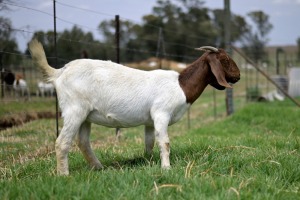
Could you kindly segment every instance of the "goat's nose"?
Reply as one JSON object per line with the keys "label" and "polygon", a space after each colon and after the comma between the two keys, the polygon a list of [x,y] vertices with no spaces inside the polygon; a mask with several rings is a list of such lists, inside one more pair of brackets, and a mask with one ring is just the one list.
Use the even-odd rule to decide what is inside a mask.
{"label": "goat's nose", "polygon": [[235,83],[239,81],[240,80],[240,76],[238,77],[236,77],[232,78],[232,83]]}

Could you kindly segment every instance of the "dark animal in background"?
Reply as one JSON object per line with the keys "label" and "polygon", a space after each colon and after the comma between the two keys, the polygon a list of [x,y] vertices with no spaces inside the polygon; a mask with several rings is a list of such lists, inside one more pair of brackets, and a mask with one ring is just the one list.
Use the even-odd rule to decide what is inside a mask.
{"label": "dark animal in background", "polygon": [[5,91],[11,93],[13,92],[13,84],[15,80],[15,75],[12,71],[8,69],[4,69],[2,72],[2,74],[4,86]]}

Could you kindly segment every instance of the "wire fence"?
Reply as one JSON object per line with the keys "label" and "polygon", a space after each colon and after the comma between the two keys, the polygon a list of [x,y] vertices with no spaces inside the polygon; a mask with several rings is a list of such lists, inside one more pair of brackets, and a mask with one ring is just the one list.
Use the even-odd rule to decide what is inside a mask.
{"label": "wire fence", "polygon": [[[56,42],[67,42],[70,47],[82,46],[92,48],[99,51],[105,49],[106,53],[105,57],[99,57],[95,52],[91,52],[91,58],[107,60],[117,61],[117,49],[119,49],[120,61],[124,65],[145,70],[162,69],[180,71],[198,58],[198,54],[194,50],[195,46],[173,42],[169,42],[168,38],[164,38],[164,33],[169,32],[177,34],[174,30],[163,29],[154,25],[149,25],[150,30],[157,33],[155,36],[142,38],[135,42],[141,44],[141,48],[131,48],[127,46],[118,46],[113,42],[110,44],[104,43],[99,40],[78,40],[73,34],[69,37],[59,37]],[[14,60],[22,60],[21,64],[1,66],[1,104],[14,103],[19,105],[19,109],[16,113],[29,112],[26,108],[28,101],[33,102],[49,102],[49,99],[54,99],[55,92],[52,86],[43,82],[43,77],[33,64],[30,57],[27,53],[14,52],[3,50],[1,53],[1,59],[5,59],[7,55],[14,56]],[[267,95],[277,90],[276,86],[254,68],[245,57],[242,56],[234,50],[232,56],[240,68],[241,72],[241,81],[234,86],[234,106],[236,111],[249,102],[255,100],[262,100],[267,101],[272,100]],[[202,118],[214,120],[226,116],[226,112],[225,93],[208,87],[204,93],[187,114],[186,118],[188,122],[186,127],[197,126],[197,121]],[[103,38],[98,28],[89,27],[76,21],[71,21],[60,17],[59,13],[46,12],[17,3],[3,3],[9,6],[32,11],[30,15],[44,15],[52,19],[56,19],[59,25],[54,25],[54,29],[58,26],[62,26],[66,24],[81,28],[88,32],[92,32],[95,38]],[[74,12],[85,12],[96,17],[110,18],[114,21],[115,15],[90,9],[86,9],[64,3],[60,1],[54,1],[57,7],[66,7]],[[25,33],[31,38],[36,37],[45,38],[43,40],[54,41],[57,33],[51,30],[46,33],[37,32],[32,30],[14,28],[10,30],[17,37]],[[79,49],[78,54],[67,57],[61,57],[58,52],[56,56],[46,55],[49,62],[57,60],[57,67],[61,67],[65,64],[74,59],[84,57]],[[271,62],[258,64],[259,69],[271,77],[276,78],[276,68],[274,60],[275,56],[271,55]],[[6,84],[4,80],[8,73],[14,74],[15,78],[26,80],[26,86],[18,90],[11,84]],[[281,59],[281,63],[285,62],[284,66],[296,64],[296,52],[290,52],[285,60]],[[168,53],[167,49],[173,48],[178,47],[183,49],[184,54],[178,54]],[[186,40],[201,40],[206,41],[207,38],[191,36],[185,33]],[[143,43],[150,43],[158,50],[148,49],[143,49]],[[136,62],[123,62],[125,57],[135,58]],[[138,23],[133,20],[120,17],[120,24],[123,20],[130,21],[133,25]],[[128,38],[123,36],[121,31],[120,43]],[[109,34],[114,35],[116,30],[111,29]],[[283,73],[283,78],[285,78],[286,73]],[[176,61],[179,57],[181,61]],[[276,100],[276,95],[272,97]],[[194,119],[194,123],[189,121]],[[129,32],[124,34],[130,35]]]}

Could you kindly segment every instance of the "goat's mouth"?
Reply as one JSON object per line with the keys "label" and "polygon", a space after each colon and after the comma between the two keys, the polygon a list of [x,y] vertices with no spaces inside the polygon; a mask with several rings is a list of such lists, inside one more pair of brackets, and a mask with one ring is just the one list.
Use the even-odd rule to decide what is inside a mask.
{"label": "goat's mouth", "polygon": [[[215,88],[219,90],[224,90],[227,88],[217,83],[211,83],[211,85]],[[237,78],[233,78],[227,79],[225,80],[230,84],[234,84],[240,80],[240,79],[238,76]]]}
{"label": "goat's mouth", "polygon": [[[210,84],[210,85],[218,90],[224,90],[227,88],[224,86],[219,84],[215,78]],[[240,76],[236,76],[238,77],[232,77],[228,78],[228,77],[225,78],[227,83],[232,84],[234,84],[240,80]]]}
{"label": "goat's mouth", "polygon": [[218,90],[223,90],[227,87],[225,87],[217,83],[210,83],[211,86]]}
{"label": "goat's mouth", "polygon": [[226,79],[228,83],[234,84],[237,83],[240,79],[240,77],[233,77],[235,78]]}

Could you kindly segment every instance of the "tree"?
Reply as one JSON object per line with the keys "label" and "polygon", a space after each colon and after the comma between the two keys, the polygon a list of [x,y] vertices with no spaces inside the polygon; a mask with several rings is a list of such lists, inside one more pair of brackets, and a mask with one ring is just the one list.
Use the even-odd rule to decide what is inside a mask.
{"label": "tree", "polygon": [[[143,16],[141,24],[137,25],[125,20],[121,20],[120,24],[121,36],[121,58],[122,62],[141,60],[156,55],[158,48],[159,33],[161,28],[164,40],[163,43],[165,52],[158,52],[161,54],[165,53],[164,57],[174,60],[188,62],[192,61],[199,56],[199,52],[194,51],[194,47],[208,45],[224,47],[224,14],[222,9],[213,10],[212,16],[209,9],[204,7],[203,1],[199,0],[179,0],[175,1],[167,0],[157,0],[157,4],[152,9],[151,13]],[[105,46],[105,53],[107,58],[115,53],[115,49],[112,48],[115,46],[115,24],[114,20],[102,21],[99,26],[100,33],[104,36],[102,42]],[[242,41],[246,41],[246,36],[251,32],[251,28],[242,16],[232,14],[231,25],[231,42]],[[261,35],[266,36],[266,28]],[[259,25],[260,30],[263,29]]]}
{"label": "tree", "polygon": [[243,35],[244,39],[243,50],[248,54],[250,58],[257,62],[260,60],[266,60],[266,53],[264,49],[268,41],[268,37],[267,37],[273,27],[271,23],[269,21],[269,16],[262,11],[254,11],[247,14],[247,15],[251,20],[254,24],[254,28],[249,26],[249,31],[247,32]]}
{"label": "tree", "polygon": [[[99,54],[99,49],[101,49],[100,43],[94,39],[92,33],[86,33],[76,26],[75,26],[70,30],[65,30],[62,32],[57,33],[57,51],[58,63],[59,67],[72,60],[82,58],[83,51],[89,58],[101,59],[101,54]],[[55,53],[54,38],[54,32],[52,31],[45,32],[41,31],[37,31],[39,32],[35,32],[32,38],[37,38],[43,45],[48,61],[50,65],[55,67],[56,63]],[[27,48],[26,53],[29,54],[29,50]]]}
{"label": "tree", "polygon": [[[203,1],[195,0],[179,0],[175,3],[170,1],[157,1],[158,6],[153,8],[153,16],[157,17],[157,21],[160,22],[161,26],[164,31],[165,44],[166,53],[172,55],[171,59],[179,61],[187,61],[187,56],[192,57],[197,57],[200,53],[193,50],[194,47],[198,47],[204,45],[215,45],[217,40],[217,33],[214,27],[208,12],[209,10],[203,7]],[[151,24],[144,23],[146,24],[143,26],[150,26]],[[158,31],[156,28],[156,35],[158,35]]]}
{"label": "tree", "polygon": [[[116,53],[115,46],[116,48],[115,39],[115,20],[107,20],[109,21],[104,21],[100,23],[98,27],[100,33],[103,37],[103,39],[101,43],[103,44],[102,53],[103,58],[101,59],[115,60],[116,58]],[[131,61],[133,57],[134,54],[130,53],[131,54],[126,55],[126,50],[127,48],[134,49],[136,46],[132,42],[133,38],[137,38],[138,29],[139,25],[135,25],[131,22],[127,20],[120,20],[120,25],[119,29],[121,37],[120,40],[120,48],[125,52],[120,55],[121,57],[122,62],[124,62]]]}
{"label": "tree", "polygon": [[91,32],[89,32],[85,33],[83,30],[76,26],[75,26],[70,30],[65,30],[61,33],[58,34],[57,49],[57,54],[61,57],[68,60],[72,60],[77,59],[82,57],[82,52],[85,51],[90,58],[100,58],[100,55],[98,55],[99,50],[99,42],[95,41],[93,36]]}
{"label": "tree", "polygon": [[[16,54],[20,54],[20,51],[18,50],[18,46],[13,36],[12,25],[11,21],[7,18],[1,17],[0,15],[0,59],[1,59],[0,63],[4,66],[8,66],[13,64],[17,64],[16,65],[20,63],[22,59],[22,57],[21,57]],[[11,0],[0,0],[0,11],[5,11],[10,10],[9,6],[9,2],[10,3],[14,2]],[[8,53],[3,53],[5,52],[10,52]]]}
{"label": "tree", "polygon": [[[232,14],[231,17],[231,21],[230,19],[231,25],[230,29],[231,31],[231,38],[230,36],[231,43],[233,43],[241,40],[243,35],[249,32],[249,26],[243,16]],[[225,47],[225,43],[224,36],[225,35],[224,30],[225,30],[224,23],[224,10],[222,9],[217,9],[213,10],[214,17],[213,20],[215,26],[218,31],[219,35],[219,46],[223,48]]]}
{"label": "tree", "polygon": [[[153,7],[151,14],[143,16],[143,21],[141,25],[134,25],[126,21],[121,21],[121,48],[126,49],[127,50],[120,55],[128,55],[120,60],[125,61],[139,60],[156,55],[159,37],[159,31],[162,30],[164,39],[165,52],[159,52],[162,53],[166,53],[170,60],[187,61],[185,56],[193,57],[188,61],[193,61],[195,56],[197,58],[200,52],[194,51],[194,47],[198,47],[204,45],[215,45],[217,40],[217,32],[213,25],[208,12],[208,9],[203,7],[203,2],[198,0],[179,0],[175,3],[169,0],[164,1],[158,0],[157,5]],[[114,46],[114,20],[102,22],[99,26],[101,33],[104,37],[103,43]],[[134,51],[139,51],[139,54],[135,54]]]}
{"label": "tree", "polygon": [[19,64],[21,61],[22,60],[20,56],[16,55],[21,53],[19,52],[18,47],[18,46],[13,36],[12,26],[11,22],[8,18],[0,17],[0,51],[2,60],[2,64],[3,66],[7,66],[13,64]]}

